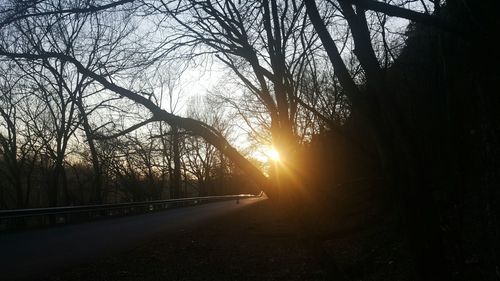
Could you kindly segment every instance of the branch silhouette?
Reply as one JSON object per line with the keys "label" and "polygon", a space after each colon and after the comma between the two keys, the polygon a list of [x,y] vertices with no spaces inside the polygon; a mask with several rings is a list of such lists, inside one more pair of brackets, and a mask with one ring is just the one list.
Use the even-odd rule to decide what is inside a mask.
{"label": "branch silhouette", "polygon": [[56,59],[73,64],[80,73],[89,77],[98,82],[106,88],[147,108],[153,114],[152,118],[160,121],[164,121],[171,125],[177,126],[193,133],[203,138],[209,143],[218,149],[238,166],[261,187],[263,191],[269,194],[270,183],[267,177],[247,159],[236,150],[216,129],[209,125],[200,121],[191,118],[181,117],[170,113],[162,109],[150,100],[132,91],[115,84],[111,82],[103,76],[96,73],[88,69],[78,60],[68,55],[54,52],[44,52],[36,54],[26,53],[14,53],[0,50],[0,56],[3,56],[16,59],[36,60],[47,59]]}

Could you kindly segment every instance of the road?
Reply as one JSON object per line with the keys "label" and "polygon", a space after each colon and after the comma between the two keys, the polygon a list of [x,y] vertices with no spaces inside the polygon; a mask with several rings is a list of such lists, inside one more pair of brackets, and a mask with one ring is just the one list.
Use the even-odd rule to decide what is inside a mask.
{"label": "road", "polygon": [[91,261],[96,258],[116,254],[130,250],[153,239],[184,229],[197,226],[219,216],[244,208],[261,200],[265,200],[265,197],[240,200],[239,205],[233,200],[174,209],[153,213],[72,225],[16,233],[0,234],[0,280],[15,280],[30,279],[36,276],[42,276],[64,268]]}

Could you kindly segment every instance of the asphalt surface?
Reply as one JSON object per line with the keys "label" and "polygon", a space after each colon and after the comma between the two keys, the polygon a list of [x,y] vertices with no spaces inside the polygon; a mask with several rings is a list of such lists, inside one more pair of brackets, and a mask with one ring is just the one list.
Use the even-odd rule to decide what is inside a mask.
{"label": "asphalt surface", "polygon": [[195,227],[221,215],[230,213],[265,199],[261,198],[242,199],[237,205],[235,200],[211,203],[190,207],[174,209],[153,213],[113,219],[109,219],[86,223],[16,233],[0,234],[0,280],[14,280],[31,279],[37,276],[45,275],[64,268],[91,261],[96,258],[111,255],[130,250],[153,239],[180,230]]}

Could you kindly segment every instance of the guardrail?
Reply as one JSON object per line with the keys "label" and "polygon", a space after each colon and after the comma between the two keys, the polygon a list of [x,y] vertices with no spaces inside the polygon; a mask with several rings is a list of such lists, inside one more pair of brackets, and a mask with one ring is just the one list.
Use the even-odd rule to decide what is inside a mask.
{"label": "guardrail", "polygon": [[36,227],[47,225],[56,225],[77,222],[87,221],[100,218],[116,216],[121,216],[151,212],[184,206],[188,206],[211,202],[219,201],[236,200],[237,204],[241,199],[253,198],[262,196],[262,191],[259,195],[245,194],[236,195],[214,196],[184,198],[139,202],[111,204],[58,207],[9,210],[0,210],[0,231]]}

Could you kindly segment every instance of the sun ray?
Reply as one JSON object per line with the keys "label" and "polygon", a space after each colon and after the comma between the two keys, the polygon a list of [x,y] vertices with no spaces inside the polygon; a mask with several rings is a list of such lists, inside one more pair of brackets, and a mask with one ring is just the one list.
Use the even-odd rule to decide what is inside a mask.
{"label": "sun ray", "polygon": [[266,151],[266,154],[270,160],[277,162],[280,161],[280,155],[278,151],[275,148],[271,147]]}

